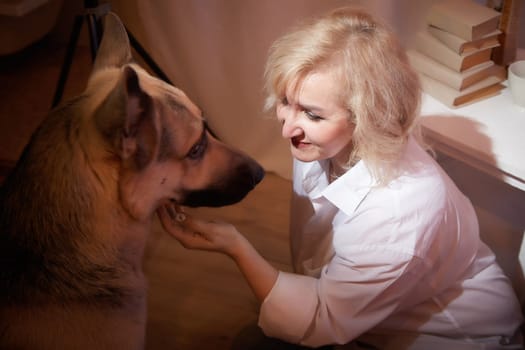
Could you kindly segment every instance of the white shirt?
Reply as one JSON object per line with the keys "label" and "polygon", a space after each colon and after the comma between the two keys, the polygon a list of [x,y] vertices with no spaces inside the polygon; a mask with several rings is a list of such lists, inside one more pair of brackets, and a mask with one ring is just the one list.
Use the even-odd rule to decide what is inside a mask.
{"label": "white shirt", "polygon": [[495,261],[494,255],[480,239],[477,218],[470,201],[462,194],[434,160],[411,138],[401,161],[406,172],[386,186],[379,187],[362,160],[334,182],[328,183],[326,161],[305,163],[295,160],[291,217],[291,244],[293,264],[297,274],[280,272],[277,281],[261,307],[259,324],[266,335],[309,346],[347,343],[365,332],[381,334],[408,332],[431,334],[462,339],[500,335],[512,336],[521,323],[520,306],[509,281]]}

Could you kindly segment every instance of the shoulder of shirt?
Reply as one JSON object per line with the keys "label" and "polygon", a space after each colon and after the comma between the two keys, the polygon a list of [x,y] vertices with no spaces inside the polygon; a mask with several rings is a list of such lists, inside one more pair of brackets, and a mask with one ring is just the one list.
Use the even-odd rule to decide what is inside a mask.
{"label": "shoulder of shirt", "polygon": [[351,214],[364,199],[372,192],[386,201],[381,205],[394,206],[398,203],[413,203],[405,209],[427,205],[431,201],[433,210],[442,210],[451,182],[446,180],[443,172],[431,157],[418,146],[413,146],[407,150],[403,166],[403,173],[386,185],[379,185],[370,173],[363,161],[358,162],[354,167],[335,181],[323,192],[324,196],[347,214]]}

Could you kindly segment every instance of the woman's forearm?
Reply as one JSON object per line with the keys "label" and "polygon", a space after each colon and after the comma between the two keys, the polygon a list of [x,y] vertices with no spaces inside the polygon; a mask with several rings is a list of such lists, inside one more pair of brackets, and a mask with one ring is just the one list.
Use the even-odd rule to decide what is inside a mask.
{"label": "woman's forearm", "polygon": [[221,252],[229,256],[234,260],[245,277],[257,298],[262,302],[271,290],[277,279],[279,272],[259,254],[247,239],[231,224],[199,220],[183,215],[182,219],[177,219],[177,210],[172,203],[169,203],[158,210],[159,217],[165,230],[178,240],[186,248]]}
{"label": "woman's forearm", "polygon": [[279,271],[276,269],[266,260],[259,254],[250,242],[241,236],[238,247],[230,255],[236,263],[256,296],[261,303],[264,300],[273,287],[278,277]]}

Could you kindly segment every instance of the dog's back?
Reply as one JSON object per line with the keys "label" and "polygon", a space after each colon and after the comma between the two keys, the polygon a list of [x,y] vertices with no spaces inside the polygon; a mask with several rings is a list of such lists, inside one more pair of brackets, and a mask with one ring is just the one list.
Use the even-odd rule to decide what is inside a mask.
{"label": "dog's back", "polygon": [[72,140],[79,122],[78,118],[83,102],[81,97],[51,114],[39,128],[24,151],[17,165],[0,189],[0,262],[0,349],[141,349],[144,337],[145,311],[144,278],[138,266],[130,274],[130,267],[114,251],[115,247],[99,239],[92,233],[102,227],[94,222],[97,217],[95,203],[101,203],[86,170],[83,155]]}

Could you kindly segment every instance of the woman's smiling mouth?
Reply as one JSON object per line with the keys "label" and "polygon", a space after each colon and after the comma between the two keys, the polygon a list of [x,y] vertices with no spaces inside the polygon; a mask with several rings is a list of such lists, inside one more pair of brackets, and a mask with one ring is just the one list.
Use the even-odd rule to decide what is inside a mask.
{"label": "woman's smiling mouth", "polygon": [[295,137],[291,138],[291,142],[293,146],[294,147],[299,149],[304,148],[305,148],[311,145],[312,144],[308,142],[304,142],[304,136],[298,136],[300,137]]}

